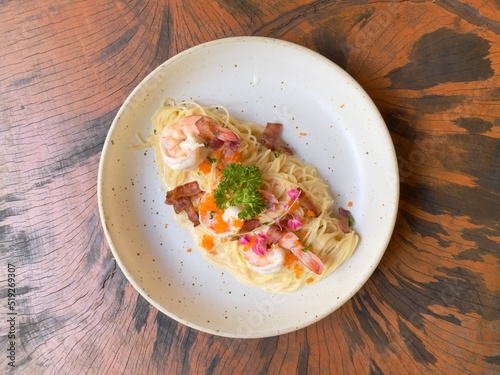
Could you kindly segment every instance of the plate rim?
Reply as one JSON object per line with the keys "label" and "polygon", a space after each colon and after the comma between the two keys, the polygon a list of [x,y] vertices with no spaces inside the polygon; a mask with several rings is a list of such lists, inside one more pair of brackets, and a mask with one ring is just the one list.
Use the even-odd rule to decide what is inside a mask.
{"label": "plate rim", "polygon": [[[331,314],[350,300],[367,282],[378,267],[385,253],[393,235],[399,208],[400,191],[398,167],[396,154],[389,130],[378,109],[372,99],[355,79],[347,72],[332,61],[315,51],[295,43],[275,38],[256,36],[235,36],[208,41],[191,47],[178,53],[164,61],[143,78],[139,84],[133,89],[121,105],[114,118],[109,129],[101,152],[98,171],[97,184],[99,219],[111,252],[120,269],[137,292],[159,311],[180,323],[203,332],[218,336],[236,338],[260,338],[276,336],[296,331],[318,322]],[[106,156],[111,143],[111,139],[119,125],[120,118],[136,95],[141,91],[148,82],[167,66],[184,57],[199,50],[227,43],[273,43],[285,48],[292,48],[301,53],[305,53],[327,65],[327,66],[351,81],[365,96],[366,103],[380,116],[377,126],[383,133],[391,148],[389,155],[391,160],[394,174],[391,178],[393,185],[394,194],[392,197],[394,201],[393,209],[390,216],[389,229],[384,242],[383,251],[380,251],[372,264],[371,271],[366,274],[355,287],[351,288],[345,300],[325,313],[296,325],[292,325],[287,329],[278,329],[265,335],[261,333],[245,335],[229,332],[224,332],[205,327],[196,323],[187,321],[173,312],[169,311],[148,295],[131,274],[125,265],[115,244],[107,224],[103,202],[103,191],[104,167]],[[378,124],[383,124],[383,126],[378,127]]]}

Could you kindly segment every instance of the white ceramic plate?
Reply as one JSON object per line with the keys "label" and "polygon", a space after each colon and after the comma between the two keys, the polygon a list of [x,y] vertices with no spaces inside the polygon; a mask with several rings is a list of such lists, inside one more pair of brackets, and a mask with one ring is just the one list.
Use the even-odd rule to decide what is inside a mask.
{"label": "white ceramic plate", "polygon": [[[99,208],[107,240],[119,266],[134,287],[155,307],[175,320],[199,330],[222,336],[249,338],[273,336],[293,331],[309,325],[327,316],[351,298],[364,284],[376,268],[390,239],[395,222],[399,193],[398,169],[393,145],[383,119],[366,93],[349,75],[329,60],[306,48],[280,40],[256,37],[236,37],[205,43],[178,54],[160,66],[144,79],[127,99],[117,114],[105,142],[99,169],[98,186]],[[206,263],[195,249],[190,236],[173,222],[172,207],[164,205],[165,191],[158,176],[153,150],[134,151],[131,147],[137,143],[136,132],[148,137],[152,128],[150,118],[166,96],[178,101],[195,100],[202,104],[220,104],[226,106],[236,118],[264,124],[269,121],[284,123],[283,139],[295,149],[297,155],[317,167],[330,186],[338,205],[345,207],[352,201],[350,209],[355,219],[355,230],[360,234],[360,242],[354,255],[326,279],[290,294],[274,294],[240,284],[230,275]]]}

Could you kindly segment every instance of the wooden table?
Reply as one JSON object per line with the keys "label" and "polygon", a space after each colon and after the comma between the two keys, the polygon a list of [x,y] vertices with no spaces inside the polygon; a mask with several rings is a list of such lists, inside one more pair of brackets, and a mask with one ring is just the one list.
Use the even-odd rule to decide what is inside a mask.
{"label": "wooden table", "polygon": [[[388,1],[265,1],[261,0],[165,1],[1,1],[0,79],[1,151],[0,233],[1,237],[0,374],[189,374],[194,373],[401,374],[491,374],[500,372],[499,315],[500,60],[500,11],[498,2],[482,0]],[[372,97],[386,121],[397,152],[401,183],[400,205],[395,231],[386,253],[371,279],[348,303],[323,320],[297,332],[264,339],[235,339],[216,337],[181,325],[151,307],[129,283],[115,263],[103,233],[97,207],[97,173],[103,142],[117,110],[129,93],[146,75],[165,60],[194,45],[219,38],[245,35],[269,36],[297,43],[323,54],[350,73]],[[15,282],[15,298],[8,285]]]}

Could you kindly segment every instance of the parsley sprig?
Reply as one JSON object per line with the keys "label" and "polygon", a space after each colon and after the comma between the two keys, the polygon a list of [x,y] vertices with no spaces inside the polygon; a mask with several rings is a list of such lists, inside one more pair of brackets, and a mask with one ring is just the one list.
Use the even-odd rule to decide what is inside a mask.
{"label": "parsley sprig", "polygon": [[238,215],[239,219],[245,220],[254,218],[267,208],[267,204],[259,190],[262,183],[262,174],[260,170],[256,165],[246,166],[235,163],[229,163],[222,171],[223,177],[214,194],[215,202],[217,207],[224,210],[228,207],[240,205],[243,209]]}

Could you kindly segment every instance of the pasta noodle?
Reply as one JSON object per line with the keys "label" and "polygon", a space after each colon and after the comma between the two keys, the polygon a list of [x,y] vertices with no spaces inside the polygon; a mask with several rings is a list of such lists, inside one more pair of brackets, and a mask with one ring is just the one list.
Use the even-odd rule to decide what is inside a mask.
{"label": "pasta noodle", "polygon": [[[347,233],[341,229],[340,221],[332,213],[333,199],[328,187],[315,168],[304,163],[295,156],[273,150],[262,145],[264,126],[242,122],[230,116],[228,110],[221,106],[202,106],[194,102],[182,102],[178,104],[168,98],[152,117],[154,131],[147,144],[154,147],[159,173],[164,184],[169,191],[190,182],[196,181],[203,195],[193,200],[195,208],[200,210],[201,225],[195,225],[184,210],[174,215],[177,223],[190,232],[199,251],[208,262],[234,275],[240,282],[274,292],[291,292],[307,284],[317,282],[326,277],[353,254],[358,242],[358,235],[350,228]],[[273,198],[267,201],[267,208],[258,215],[259,226],[244,234],[217,235],[212,228],[204,224],[202,206],[210,204],[213,194],[221,180],[224,165],[235,163],[245,166],[257,166],[262,176],[260,191],[263,199],[270,194]],[[199,147],[196,152],[204,153],[200,164],[192,168],[174,170],[165,160],[161,144],[165,129],[195,115],[208,117],[210,121],[237,135],[240,141],[237,150],[224,154],[219,148]],[[301,244],[298,256],[319,258],[324,268],[320,274],[313,271],[290,251],[285,248],[284,255],[272,272],[259,272],[259,266],[249,265],[248,253],[256,246],[244,242],[257,238],[256,234],[278,224],[285,219],[296,221],[298,228],[294,232]],[[313,216],[307,206],[297,199],[291,199],[291,192],[298,192],[317,208],[317,214]],[[234,223],[241,224],[234,214]],[[273,246],[281,247],[282,241]],[[211,211],[211,217],[216,211]]]}

